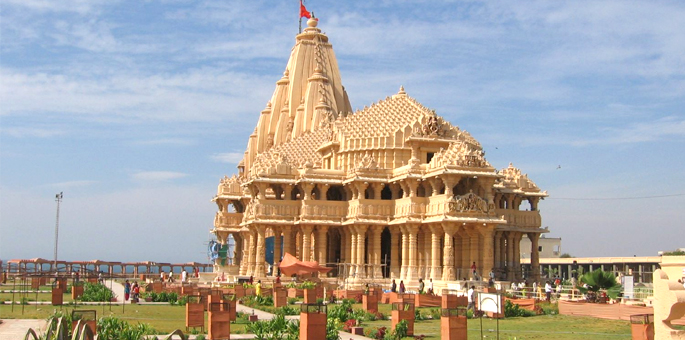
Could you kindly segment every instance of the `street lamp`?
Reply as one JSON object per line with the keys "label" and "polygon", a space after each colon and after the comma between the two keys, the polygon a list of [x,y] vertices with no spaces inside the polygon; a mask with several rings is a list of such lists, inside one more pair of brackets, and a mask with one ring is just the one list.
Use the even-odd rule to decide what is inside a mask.
{"label": "street lamp", "polygon": [[56,221],[55,232],[55,236],[54,257],[54,265],[56,272],[57,270],[57,262],[58,246],[58,242],[59,220],[59,210],[61,201],[63,197],[63,192],[61,192],[55,196],[55,200],[57,203]]}

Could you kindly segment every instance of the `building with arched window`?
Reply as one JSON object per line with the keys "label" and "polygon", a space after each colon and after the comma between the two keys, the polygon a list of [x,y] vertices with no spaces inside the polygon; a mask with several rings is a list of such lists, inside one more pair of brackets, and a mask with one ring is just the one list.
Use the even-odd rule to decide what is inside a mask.
{"label": "building with arched window", "polygon": [[[231,261],[216,261],[215,271],[231,275],[264,276],[269,265],[266,261],[266,239],[274,236],[274,263],[287,251],[302,261],[314,261],[336,268],[330,274],[355,282],[380,281],[396,277],[409,285],[421,278],[431,278],[440,284],[472,276],[471,266],[476,263],[478,276],[487,278],[491,269],[503,280],[521,279],[520,244],[522,236],[531,239],[531,263],[538,261],[538,238],[543,232],[537,203],[547,195],[514,165],[498,170],[489,164],[480,143],[467,132],[447,121],[400,89],[397,93],[354,113],[342,82],[332,45],[317,26],[317,21],[309,20],[307,28],[299,34],[284,72],[247,142],[247,149],[235,175],[221,179],[214,201],[218,206],[213,232],[222,245],[230,238],[236,241]],[[533,265],[530,276],[539,277],[539,266]],[[524,201],[527,210],[519,209]]]}

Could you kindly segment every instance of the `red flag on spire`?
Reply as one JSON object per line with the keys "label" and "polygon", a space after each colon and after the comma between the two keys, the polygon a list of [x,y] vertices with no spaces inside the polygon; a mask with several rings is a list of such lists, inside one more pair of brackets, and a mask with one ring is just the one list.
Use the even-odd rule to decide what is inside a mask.
{"label": "red flag on spire", "polygon": [[311,15],[310,13],[303,4],[301,0],[300,1],[300,17],[305,17],[309,19],[310,17],[311,19]]}

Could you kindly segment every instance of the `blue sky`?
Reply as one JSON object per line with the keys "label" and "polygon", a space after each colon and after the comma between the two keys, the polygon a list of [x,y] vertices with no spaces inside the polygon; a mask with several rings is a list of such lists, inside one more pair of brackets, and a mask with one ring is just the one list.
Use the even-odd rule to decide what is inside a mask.
{"label": "blue sky", "polygon": [[[221,176],[233,174],[248,137],[283,72],[297,32],[298,1],[82,0],[4,0],[0,8],[0,258],[53,257],[56,192],[65,192],[60,214],[59,259],[157,260],[177,262],[206,260],[205,248],[216,207],[211,201]],[[482,142],[490,162],[499,169],[513,162],[551,195],[539,205],[550,236],[562,237],[562,250],[577,256],[614,256],[655,255],[657,251],[684,247],[685,205],[685,112],[685,2],[671,1],[306,1],[306,6],[320,18],[320,28],[329,35],[339,62],[342,79],[355,109],[392,95],[403,85],[409,94]]]}

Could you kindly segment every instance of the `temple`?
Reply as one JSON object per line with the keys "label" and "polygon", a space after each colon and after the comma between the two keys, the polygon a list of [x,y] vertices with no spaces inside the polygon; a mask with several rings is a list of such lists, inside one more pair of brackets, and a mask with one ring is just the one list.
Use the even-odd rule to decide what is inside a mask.
{"label": "temple", "polygon": [[[212,231],[224,249],[230,237],[235,240],[235,251],[215,260],[214,271],[234,276],[266,277],[269,265],[276,265],[286,251],[303,261],[315,261],[335,269],[328,274],[352,283],[381,282],[394,278],[411,285],[420,278],[433,280],[439,286],[465,278],[474,279],[471,265],[476,264],[478,278],[487,278],[492,270],[499,280],[539,279],[538,240],[543,230],[537,204],[548,195],[514,165],[497,171],[485,158],[482,146],[468,132],[450,123],[400,89],[397,93],[354,113],[342,82],[332,45],[318,27],[316,20],[309,20],[305,29],[298,35],[282,78],[277,81],[275,91],[260,115],[236,174],[221,180],[214,201],[218,206]],[[519,245],[523,236],[530,239],[531,270],[527,274],[521,270]],[[266,263],[266,241],[274,236],[272,263]]]}

